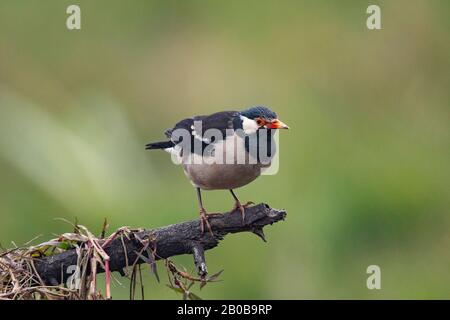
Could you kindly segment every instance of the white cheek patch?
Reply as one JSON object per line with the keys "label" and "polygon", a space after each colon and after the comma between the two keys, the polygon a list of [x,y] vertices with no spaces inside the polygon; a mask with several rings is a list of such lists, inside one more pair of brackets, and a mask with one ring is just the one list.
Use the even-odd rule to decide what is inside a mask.
{"label": "white cheek patch", "polygon": [[250,134],[255,133],[258,129],[259,127],[255,120],[250,119],[244,116],[241,116],[242,124],[245,134]]}

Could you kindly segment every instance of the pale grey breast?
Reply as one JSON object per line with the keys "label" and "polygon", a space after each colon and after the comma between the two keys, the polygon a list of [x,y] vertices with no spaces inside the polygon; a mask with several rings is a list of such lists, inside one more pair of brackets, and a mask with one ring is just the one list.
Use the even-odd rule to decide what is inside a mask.
{"label": "pale grey breast", "polygon": [[[249,155],[245,149],[245,144],[243,138],[236,135],[227,137],[225,145],[223,147],[223,141],[216,144],[215,150],[223,150],[223,156],[221,159],[226,163],[214,163],[214,161],[209,162],[210,158],[206,159],[199,155],[193,155],[198,162],[188,162],[187,157],[191,155],[183,156],[182,162],[185,173],[191,181],[193,185],[205,190],[224,189],[232,189],[241,187],[255,180],[261,173],[262,165],[255,162],[256,160],[250,162]],[[245,161],[238,162],[238,155],[245,157]],[[227,155],[232,159],[232,163],[225,162]],[[229,149],[234,146],[234,150]]]}

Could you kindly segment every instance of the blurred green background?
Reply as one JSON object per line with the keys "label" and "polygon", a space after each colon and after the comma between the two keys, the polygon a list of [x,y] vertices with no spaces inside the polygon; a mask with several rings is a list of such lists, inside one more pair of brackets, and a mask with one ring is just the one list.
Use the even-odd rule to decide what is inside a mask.
{"label": "blurred green background", "polygon": [[[267,245],[251,234],[230,235],[214,250],[206,252],[210,273],[225,269],[220,283],[209,284],[198,294],[203,298],[267,298],[271,299],[336,298],[450,298],[450,219],[449,212],[450,80],[450,1],[193,1],[29,1],[3,0],[0,6],[0,241],[4,247],[22,244],[42,233],[35,243],[70,230],[69,226],[53,218],[76,219],[98,233],[106,216],[112,230],[123,225],[152,228],[198,217],[195,192],[179,167],[173,165],[167,153],[144,151],[145,143],[163,138],[163,131],[184,117],[259,104],[269,105],[292,130],[280,134],[280,171],[276,176],[264,176],[237,192],[243,201],[265,202],[288,211],[287,220],[266,229]],[[165,286],[165,273],[160,263],[161,284],[145,272],[146,298],[181,298]],[[205,204],[210,211],[229,210],[234,202],[226,191],[205,192]],[[69,32],[66,27],[66,7],[71,4],[81,5],[82,30]],[[366,26],[368,4],[379,4],[382,11],[382,30],[369,31]],[[366,289],[366,267],[372,264],[381,266],[382,290]],[[128,298],[128,281],[118,276],[121,285],[114,283],[113,298]],[[194,272],[191,256],[174,257],[174,262]]]}

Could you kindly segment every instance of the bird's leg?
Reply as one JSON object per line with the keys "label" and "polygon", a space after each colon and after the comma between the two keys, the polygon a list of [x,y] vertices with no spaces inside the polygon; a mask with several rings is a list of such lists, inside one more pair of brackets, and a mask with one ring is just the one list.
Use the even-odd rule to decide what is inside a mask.
{"label": "bird's leg", "polygon": [[235,205],[232,210],[233,211],[237,209],[239,209],[241,213],[243,221],[245,220],[245,208],[255,203],[251,202],[253,201],[249,201],[243,205],[241,203],[237,197],[232,189],[230,189],[230,191],[232,195],[235,200]]}
{"label": "bird's leg", "polygon": [[199,189],[197,186],[197,194],[200,210],[200,222],[201,232],[204,233],[204,224],[206,224],[211,235],[214,236],[210,224],[208,220],[208,215],[204,207],[203,206],[200,187]]}

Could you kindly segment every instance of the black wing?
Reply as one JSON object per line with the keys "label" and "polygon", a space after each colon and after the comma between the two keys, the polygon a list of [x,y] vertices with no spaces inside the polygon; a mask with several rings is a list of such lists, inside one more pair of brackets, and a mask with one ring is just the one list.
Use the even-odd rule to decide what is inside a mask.
{"label": "black wing", "polygon": [[219,112],[209,115],[203,115],[181,120],[172,128],[166,130],[165,133],[168,138],[175,144],[181,143],[180,134],[172,134],[178,129],[186,130],[189,134],[191,141],[191,152],[194,152],[194,148],[195,142],[199,143],[200,142],[202,146],[201,151],[203,152],[207,145],[216,142],[216,140],[210,141],[203,136],[208,129],[218,129],[222,134],[222,139],[226,139],[227,129],[232,129],[243,128],[239,116],[239,112],[235,111],[226,111],[224,112]]}
{"label": "black wing", "polygon": [[[202,121],[202,134],[204,134],[206,130],[211,129],[219,129],[225,138],[227,128],[228,129],[237,129],[236,125],[240,123],[240,129],[242,126],[239,115],[239,112],[235,111],[225,111],[223,112],[218,112],[207,116],[203,116],[195,117],[193,121]],[[237,118],[240,121],[236,121]]]}

